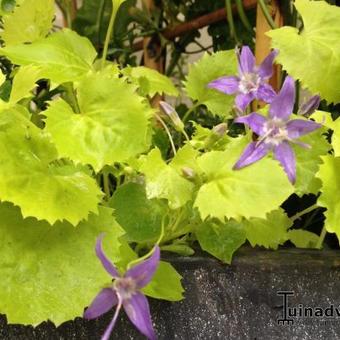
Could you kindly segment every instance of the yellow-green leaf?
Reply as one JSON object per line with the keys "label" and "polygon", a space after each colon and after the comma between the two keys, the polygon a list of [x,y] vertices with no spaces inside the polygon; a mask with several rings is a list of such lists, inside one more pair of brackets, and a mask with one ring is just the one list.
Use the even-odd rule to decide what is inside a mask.
{"label": "yellow-green leaf", "polygon": [[340,102],[340,96],[339,86],[340,80],[340,46],[339,42],[340,38],[340,8],[322,1],[296,0],[294,3],[297,10],[302,16],[304,27],[300,34],[297,28],[286,26],[266,33],[272,38],[272,46],[280,51],[277,60],[289,74],[296,79],[301,81],[302,85],[314,93],[318,93],[329,102]]}

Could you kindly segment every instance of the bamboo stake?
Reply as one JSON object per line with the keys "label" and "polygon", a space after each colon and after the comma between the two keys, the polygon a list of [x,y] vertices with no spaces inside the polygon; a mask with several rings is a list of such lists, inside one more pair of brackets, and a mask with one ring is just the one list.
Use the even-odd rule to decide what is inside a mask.
{"label": "bamboo stake", "polygon": [[[259,65],[264,59],[271,51],[271,42],[269,37],[267,37],[265,33],[272,29],[271,28],[267,21],[259,4],[257,6],[256,31],[256,44],[255,51],[256,61]],[[271,2],[268,6],[268,10],[277,28],[283,26],[283,17],[277,0],[271,0]],[[270,83],[275,90],[278,90],[280,87],[281,81],[280,77],[281,71],[279,66],[274,66],[274,71],[273,76],[270,80]]]}

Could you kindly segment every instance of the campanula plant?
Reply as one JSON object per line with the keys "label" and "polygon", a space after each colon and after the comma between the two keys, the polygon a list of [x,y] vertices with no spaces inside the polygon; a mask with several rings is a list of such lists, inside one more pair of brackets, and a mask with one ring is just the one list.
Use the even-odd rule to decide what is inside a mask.
{"label": "campanula plant", "polygon": [[230,95],[231,94],[237,94],[236,99],[236,106],[240,111],[244,111],[249,104],[251,102],[255,99],[261,100],[265,102],[270,103],[275,96],[275,92],[268,83],[268,79],[273,75],[273,63],[278,51],[276,50],[272,51],[258,67],[255,63],[255,58],[251,50],[248,46],[243,46],[240,53],[237,49],[236,51],[238,59],[238,76],[234,76],[222,77],[210,82],[208,86]]}
{"label": "campanula plant", "polygon": [[[114,61],[111,53],[115,47],[111,39],[123,1],[114,1],[104,44],[96,49],[89,39],[68,28],[62,29],[54,25],[55,9],[53,0],[22,0],[5,12],[2,8],[0,95],[0,314],[6,314],[9,323],[36,324],[48,319],[57,325],[81,315],[92,320],[111,310],[115,314],[102,338],[109,339],[122,308],[137,329],[150,339],[156,339],[147,297],[175,302],[184,298],[181,276],[169,262],[159,259],[164,252],[193,257],[198,248],[226,263],[230,263],[235,252],[244,244],[272,249],[287,245],[322,249],[327,232],[339,237],[340,125],[335,108],[340,101],[340,37],[340,9],[325,2],[295,0],[295,6],[301,17],[297,27],[284,27],[268,31],[272,47],[264,61],[257,64],[250,46],[207,54],[190,66],[184,82],[178,82],[144,66],[127,66]],[[269,79],[278,65],[284,70],[276,87]],[[301,202],[302,208],[289,209],[291,202]],[[316,222],[323,230],[312,229]]]}
{"label": "campanula plant", "polygon": [[95,250],[97,256],[105,269],[112,277],[114,281],[110,286],[102,289],[84,314],[85,319],[92,319],[97,318],[108,311],[114,306],[116,306],[116,310],[113,318],[101,340],[108,340],[114,327],[121,308],[123,307],[129,318],[139,331],[150,339],[157,339],[152,324],[149,305],[147,299],[140,289],[146,286],[151,280],[158,266],[160,258],[160,248],[157,246],[150,258],[132,267],[121,277],[117,269],[106,256],[102,248],[102,241],[103,235],[98,237]]}
{"label": "campanula plant", "polygon": [[[249,126],[253,132],[259,136],[259,140],[249,144],[240,158],[234,166],[235,169],[240,169],[257,161],[264,157],[269,151],[273,150],[275,158],[280,162],[286,173],[290,181],[294,184],[296,179],[296,162],[294,152],[288,143],[298,143],[302,146],[307,148],[310,146],[299,142],[295,140],[304,135],[312,132],[321,127],[321,125],[313,121],[301,119],[295,119],[289,120],[292,113],[295,101],[295,85],[294,81],[291,77],[287,77],[280,91],[272,101],[269,107],[269,117],[267,118],[257,113],[252,113],[246,116],[238,117],[235,121],[239,123],[243,123]],[[310,111],[312,105],[307,105]]]}

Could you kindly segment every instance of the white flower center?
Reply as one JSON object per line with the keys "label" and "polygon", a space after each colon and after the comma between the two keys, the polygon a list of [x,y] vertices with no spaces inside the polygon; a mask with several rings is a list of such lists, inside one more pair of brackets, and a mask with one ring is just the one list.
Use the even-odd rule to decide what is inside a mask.
{"label": "white flower center", "polygon": [[246,73],[242,75],[242,76],[239,83],[239,91],[244,94],[247,94],[251,92],[257,91],[259,87],[261,80],[261,79],[257,73]]}
{"label": "white flower center", "polygon": [[266,144],[271,144],[272,146],[276,146],[280,144],[285,140],[289,140],[286,122],[280,119],[275,118],[270,120],[269,120],[264,124],[263,129],[264,134],[261,138],[261,140],[264,140]]}
{"label": "white flower center", "polygon": [[114,281],[113,286],[113,290],[114,290],[119,294],[123,301],[131,298],[137,290],[136,284],[134,280],[132,278],[128,277],[126,278],[118,278]]}

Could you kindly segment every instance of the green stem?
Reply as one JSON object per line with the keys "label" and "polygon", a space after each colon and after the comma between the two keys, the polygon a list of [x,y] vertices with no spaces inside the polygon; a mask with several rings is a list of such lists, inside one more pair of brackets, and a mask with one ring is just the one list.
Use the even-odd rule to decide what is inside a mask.
{"label": "green stem", "polygon": [[69,103],[76,113],[80,114],[81,112],[76,95],[75,90],[74,92],[73,84],[71,83],[65,83],[64,86],[65,91],[66,95],[66,99],[70,102]]}
{"label": "green stem", "polygon": [[272,18],[272,17],[269,12],[268,9],[267,5],[265,4],[264,0],[258,0],[258,2],[265,17],[267,22],[272,29],[276,29],[277,27],[277,26]]}
{"label": "green stem", "polygon": [[71,29],[72,29],[72,20],[71,11],[69,7],[69,5],[66,10],[66,19],[67,27]]}
{"label": "green stem", "polygon": [[226,10],[227,14],[227,19],[229,24],[230,30],[230,35],[236,42],[237,43],[238,41],[235,28],[233,16],[232,9],[231,0],[226,0],[225,3]]}
{"label": "green stem", "polygon": [[185,138],[186,141],[189,142],[190,142],[190,139],[184,128],[182,129],[184,130],[181,130],[182,133]]}
{"label": "green stem", "polygon": [[317,249],[321,249],[326,235],[327,233],[327,229],[326,231],[325,225],[322,230],[317,243],[316,246]]}
{"label": "green stem", "polygon": [[236,5],[239,15],[239,17],[245,27],[248,31],[253,32],[253,29],[245,13],[243,5],[242,0],[236,0]]}
{"label": "green stem", "polygon": [[184,115],[182,119],[182,122],[185,124],[188,119],[190,115],[196,108],[200,106],[200,103],[197,103],[191,107]]}
{"label": "green stem", "polygon": [[156,117],[163,127],[167,134],[173,151],[174,155],[178,154],[177,153],[175,145],[172,137],[170,131],[167,126],[163,120],[159,115],[155,114],[156,116]]}
{"label": "green stem", "polygon": [[319,208],[317,204],[315,204],[311,206],[296,214],[290,218],[293,223],[295,221],[304,215],[318,208]]}
{"label": "green stem", "polygon": [[105,8],[105,0],[101,0],[97,15],[96,25],[98,32],[98,46],[101,42],[101,35],[100,37],[101,28],[103,17],[104,12]]}
{"label": "green stem", "polygon": [[109,179],[109,175],[106,173],[104,173],[103,176],[103,181],[104,191],[108,199],[110,198],[110,190]]}
{"label": "green stem", "polygon": [[115,19],[119,8],[119,6],[115,6],[115,1],[112,1],[112,11],[108,27],[104,44],[103,54],[102,56],[101,67],[104,68],[106,59],[107,57],[110,40],[113,34],[113,31]]}

